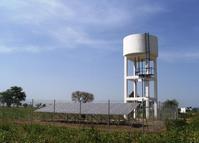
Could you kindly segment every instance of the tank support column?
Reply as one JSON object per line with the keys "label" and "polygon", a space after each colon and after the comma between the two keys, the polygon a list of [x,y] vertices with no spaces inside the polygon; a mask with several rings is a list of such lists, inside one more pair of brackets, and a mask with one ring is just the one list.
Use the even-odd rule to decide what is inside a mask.
{"label": "tank support column", "polygon": [[145,87],[146,101],[146,106],[145,104],[146,108],[145,106],[146,110],[146,119],[149,119],[149,99],[150,95],[149,88],[149,81],[145,81]]}
{"label": "tank support column", "polygon": [[128,61],[127,57],[124,57],[124,101],[126,104],[127,100],[126,98],[128,97],[128,78],[127,80],[128,72]]}
{"label": "tank support column", "polygon": [[[145,87],[145,91],[146,103],[145,107],[146,106],[145,108],[147,109],[145,110],[146,112],[146,119],[149,119],[149,113],[150,115],[149,111],[150,113],[149,108],[149,106],[150,102],[149,104],[150,90],[150,82],[148,78],[146,77],[144,79]],[[145,66],[146,70],[146,73],[147,75],[150,74],[150,68],[149,61],[146,61],[146,68]]]}
{"label": "tank support column", "polygon": [[[124,57],[124,103],[127,103],[128,91],[128,78],[127,80],[128,72],[128,58],[126,57]],[[127,115],[124,115],[124,118],[127,119],[128,118]]]}
{"label": "tank support column", "polygon": [[158,95],[157,97],[158,90],[157,83],[158,85],[157,80],[157,61],[155,58],[154,63],[154,76],[155,74],[154,81],[154,118],[157,119],[158,115]]}

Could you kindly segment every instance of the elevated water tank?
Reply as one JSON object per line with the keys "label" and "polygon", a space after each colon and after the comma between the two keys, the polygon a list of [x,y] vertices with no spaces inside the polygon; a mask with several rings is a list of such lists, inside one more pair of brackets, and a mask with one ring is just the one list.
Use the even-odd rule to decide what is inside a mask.
{"label": "elevated water tank", "polygon": [[146,58],[146,54],[147,52],[150,56],[150,59],[156,59],[158,56],[158,40],[156,36],[147,34],[148,33],[143,33],[145,34],[134,34],[126,36],[123,40],[123,56],[125,56],[132,60],[139,58],[141,60]]}

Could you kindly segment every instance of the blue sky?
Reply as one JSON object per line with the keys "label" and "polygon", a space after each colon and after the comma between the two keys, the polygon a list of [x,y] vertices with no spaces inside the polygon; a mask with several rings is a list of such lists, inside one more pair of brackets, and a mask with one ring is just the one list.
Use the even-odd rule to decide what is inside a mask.
{"label": "blue sky", "polygon": [[177,99],[181,106],[198,106],[199,96],[198,98],[199,64],[199,21],[198,17],[199,9],[199,1],[195,0],[132,0],[39,0],[1,0],[0,5],[0,63],[1,67],[0,78],[0,91],[4,90],[14,85],[23,87],[27,94],[27,98],[44,99],[55,99],[70,100],[71,92],[77,90],[82,90],[94,93],[96,100],[105,100],[109,99],[116,100],[123,100],[123,69],[122,40],[127,34],[148,32],[158,36],[159,40],[158,76],[159,78],[159,99],[163,101],[167,99]]}

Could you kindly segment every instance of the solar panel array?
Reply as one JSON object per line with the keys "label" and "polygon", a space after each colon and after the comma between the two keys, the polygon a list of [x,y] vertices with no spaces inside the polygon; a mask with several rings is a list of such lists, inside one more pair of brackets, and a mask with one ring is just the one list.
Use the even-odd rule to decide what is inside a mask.
{"label": "solar panel array", "polygon": [[36,112],[45,112],[54,113],[52,112],[58,113],[75,114],[91,114],[108,115],[106,114],[115,115],[127,115],[133,111],[138,105],[138,103],[109,103],[111,104],[105,103],[68,103],[57,103],[54,105],[55,104],[47,105],[47,106],[36,110]]}

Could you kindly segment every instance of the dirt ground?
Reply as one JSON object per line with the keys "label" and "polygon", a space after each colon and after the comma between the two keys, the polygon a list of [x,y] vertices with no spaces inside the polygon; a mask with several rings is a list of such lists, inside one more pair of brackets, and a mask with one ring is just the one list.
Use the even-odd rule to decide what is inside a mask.
{"label": "dirt ground", "polygon": [[50,125],[59,127],[74,128],[94,128],[100,130],[113,131],[117,131],[119,132],[124,131],[129,132],[133,131],[148,132],[160,132],[165,131],[165,127],[163,122],[161,121],[149,121],[143,124],[139,123],[134,123],[130,125],[111,125],[105,124],[87,123],[74,123],[62,121],[42,121],[38,120],[30,121],[24,121],[16,120],[15,123],[20,124],[33,124],[46,125]]}

